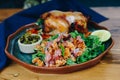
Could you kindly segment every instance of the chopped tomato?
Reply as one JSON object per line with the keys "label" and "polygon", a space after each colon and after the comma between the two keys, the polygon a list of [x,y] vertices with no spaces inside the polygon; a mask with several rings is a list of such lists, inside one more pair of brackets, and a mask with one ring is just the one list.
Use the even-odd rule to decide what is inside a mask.
{"label": "chopped tomato", "polygon": [[51,35],[43,34],[42,35],[43,40],[44,39],[48,39],[50,36]]}
{"label": "chopped tomato", "polygon": [[33,28],[29,30],[26,32],[34,34],[38,34],[38,30],[37,30]]}

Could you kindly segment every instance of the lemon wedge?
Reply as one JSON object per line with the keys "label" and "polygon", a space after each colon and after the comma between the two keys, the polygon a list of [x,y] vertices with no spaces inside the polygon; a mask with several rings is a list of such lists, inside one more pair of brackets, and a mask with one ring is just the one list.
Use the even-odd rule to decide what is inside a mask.
{"label": "lemon wedge", "polygon": [[104,42],[110,39],[111,35],[111,33],[109,31],[105,30],[97,30],[95,31],[94,31],[90,34],[93,35],[98,36],[99,37],[101,42]]}

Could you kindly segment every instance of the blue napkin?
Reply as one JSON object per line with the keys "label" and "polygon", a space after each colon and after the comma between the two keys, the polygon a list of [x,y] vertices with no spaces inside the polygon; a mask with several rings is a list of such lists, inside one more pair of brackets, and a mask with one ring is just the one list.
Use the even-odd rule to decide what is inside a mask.
{"label": "blue napkin", "polygon": [[14,32],[19,28],[24,25],[27,24],[37,21],[37,20],[42,13],[43,15],[43,13],[51,10],[55,10],[70,11],[70,10],[75,11],[79,11],[86,15],[91,17],[92,20],[98,23],[108,19],[108,18],[105,17],[92,10],[91,9],[86,7],[81,4],[80,3],[79,1],[75,0],[52,0],[54,1],[50,1],[44,4],[43,4],[30,8],[17,13],[3,21],[0,25],[0,70],[4,68],[7,63],[8,59],[5,54],[4,51],[5,46],[6,44],[6,40],[8,36],[9,35]]}

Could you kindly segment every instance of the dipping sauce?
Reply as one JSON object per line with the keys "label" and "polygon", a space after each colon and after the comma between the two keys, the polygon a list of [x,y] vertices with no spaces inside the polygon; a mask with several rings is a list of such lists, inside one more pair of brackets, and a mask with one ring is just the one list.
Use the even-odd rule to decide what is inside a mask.
{"label": "dipping sauce", "polygon": [[30,44],[35,43],[41,38],[37,35],[31,34],[26,34],[28,33],[24,34],[24,35],[20,37],[20,42],[24,44]]}

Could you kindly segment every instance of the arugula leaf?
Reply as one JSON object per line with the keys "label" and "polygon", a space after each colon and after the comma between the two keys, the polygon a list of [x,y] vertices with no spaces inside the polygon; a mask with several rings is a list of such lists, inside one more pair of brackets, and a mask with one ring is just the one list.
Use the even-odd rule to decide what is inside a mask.
{"label": "arugula leaf", "polygon": [[68,58],[66,61],[67,66],[68,65],[72,65],[76,64],[72,59]]}
{"label": "arugula leaf", "polygon": [[104,45],[99,39],[97,36],[90,35],[89,37],[85,38],[85,43],[87,47],[86,49],[81,56],[78,56],[76,60],[76,63],[82,63],[94,58],[104,51],[105,50],[105,46]]}
{"label": "arugula leaf", "polygon": [[76,62],[76,63],[80,64],[78,63],[82,63],[85,62],[89,60],[88,56],[90,55],[88,50],[86,49],[82,55],[77,57]]}
{"label": "arugula leaf", "polygon": [[40,60],[44,61],[45,58],[45,54],[40,51],[37,51],[37,53],[32,55],[32,59],[37,58],[35,57],[39,57]]}
{"label": "arugula leaf", "polygon": [[60,47],[62,54],[62,56],[64,56],[65,50],[64,46],[60,45],[59,47]]}
{"label": "arugula leaf", "polygon": [[76,63],[78,64],[88,61],[86,60],[88,59],[83,56],[78,56],[76,60]]}

